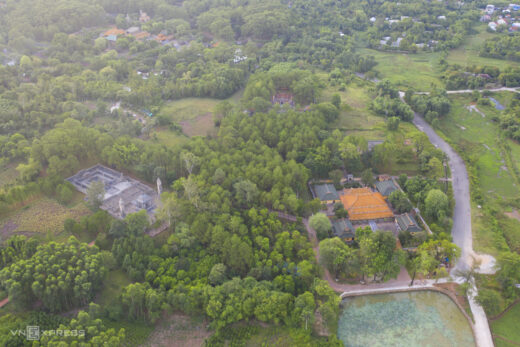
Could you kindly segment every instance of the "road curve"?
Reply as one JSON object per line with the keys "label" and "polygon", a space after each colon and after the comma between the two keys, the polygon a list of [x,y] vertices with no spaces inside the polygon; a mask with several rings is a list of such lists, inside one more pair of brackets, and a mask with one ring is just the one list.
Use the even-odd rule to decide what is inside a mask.
{"label": "road curve", "polygon": [[[443,140],[423,118],[419,114],[414,112],[413,124],[421,131],[427,135],[431,143],[444,152],[447,156],[453,180],[452,184],[455,203],[452,232],[453,240],[461,249],[461,256],[456,265],[452,270],[451,274],[456,276],[456,270],[466,270],[470,268],[473,262],[475,255],[473,251],[472,242],[471,211],[469,180],[465,164],[462,159],[447,142]],[[468,298],[475,322],[474,329],[477,346],[482,347],[493,347],[494,345],[487,318],[485,313],[482,307],[476,303],[475,298],[477,294],[477,289],[472,279],[472,287]],[[403,101],[404,93],[400,92],[400,96]]]}
{"label": "road curve", "polygon": [[431,143],[441,150],[446,154],[452,177],[453,192],[455,200],[455,206],[453,216],[453,221],[452,234],[454,243],[458,245],[461,249],[462,253],[455,267],[456,269],[463,270],[469,269],[472,263],[472,257],[473,253],[472,240],[471,212],[469,180],[465,164],[461,157],[457,154],[447,142],[443,140],[419,114],[415,113],[413,123],[416,127],[427,135]]}

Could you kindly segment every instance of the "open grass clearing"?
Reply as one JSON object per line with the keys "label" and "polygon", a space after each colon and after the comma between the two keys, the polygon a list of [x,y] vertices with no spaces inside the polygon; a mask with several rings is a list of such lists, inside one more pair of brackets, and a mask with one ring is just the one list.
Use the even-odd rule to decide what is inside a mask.
{"label": "open grass clearing", "polygon": [[[485,118],[476,112],[471,112],[465,107],[472,102],[470,95],[452,95],[452,111],[440,122],[440,130],[465,153],[471,153],[476,162],[477,171],[481,190],[487,204],[493,204],[499,211],[513,213],[510,202],[518,197],[520,189],[512,173],[514,167],[520,161],[520,145],[514,141],[507,140],[508,146],[503,146],[498,127],[492,118],[500,115],[501,111],[497,110],[493,105],[488,106],[476,105],[478,109],[484,113]],[[473,203],[472,208],[472,219],[475,249],[479,251],[497,255],[500,242],[486,223],[482,211]],[[513,250],[520,251],[520,221],[501,214],[496,216],[508,246]],[[493,94],[494,97],[506,106],[511,102],[512,93],[502,92]],[[506,160],[509,155],[512,159],[510,163]]]}
{"label": "open grass clearing", "polygon": [[148,339],[140,346],[145,347],[159,347],[163,346],[174,347],[195,347],[204,346],[204,341],[214,333],[206,328],[207,323],[203,318],[197,317],[192,317],[182,314],[174,314],[159,320],[159,321],[155,329],[150,335]]}
{"label": "open grass clearing", "polygon": [[405,173],[413,176],[418,174],[418,168],[417,159],[410,146],[405,145],[406,140],[410,139],[414,133],[420,132],[413,124],[406,122],[401,122],[398,131],[392,132],[387,129],[386,123],[383,117],[375,115],[369,108],[372,98],[367,86],[363,84],[353,83],[347,87],[345,91],[340,91],[336,88],[330,87],[324,90],[321,99],[324,101],[329,101],[334,93],[341,95],[342,103],[341,111],[337,121],[332,127],[342,130],[346,135],[354,135],[364,137],[367,141],[376,140],[386,140],[395,144],[397,148],[395,160],[391,160],[389,165],[385,167],[383,172],[394,175]]}
{"label": "open grass clearing", "polygon": [[339,94],[342,101],[342,105],[339,117],[335,127],[343,131],[349,135],[353,134],[357,135],[361,135],[370,140],[379,140],[385,138],[384,123],[384,119],[374,114],[369,108],[372,99],[366,86],[352,84],[347,87],[345,91],[340,91],[336,88],[330,87],[324,90],[321,99],[329,102],[333,94]]}
{"label": "open grass clearing", "polygon": [[518,211],[515,210],[516,214],[514,213],[506,213],[506,216],[499,218],[499,224],[502,230],[503,230],[504,236],[508,245],[511,250],[515,252],[520,253],[520,222],[518,218]]}
{"label": "open grass clearing", "polygon": [[209,98],[186,98],[169,102],[159,110],[158,115],[166,115],[176,122],[191,120],[208,113],[212,113],[215,107],[221,100]]}
{"label": "open grass clearing", "polygon": [[151,131],[150,137],[151,141],[167,146],[168,148],[172,148],[180,146],[187,142],[190,139],[186,135],[181,133],[172,131],[166,128],[158,128]]}
{"label": "open grass clearing", "polygon": [[420,91],[427,91],[432,89],[432,85],[439,86],[443,85],[438,76],[438,72],[439,53],[425,53],[411,54],[387,52],[364,48],[365,49],[359,49],[359,53],[363,55],[373,55],[378,64],[373,68],[378,74],[378,78],[383,79],[388,79],[402,89],[411,87]]}
{"label": "open grass clearing", "polygon": [[125,338],[122,345],[128,347],[134,347],[141,346],[146,340],[155,327],[139,321],[134,322],[130,322],[123,320],[115,321],[107,320],[102,321],[107,329],[114,328],[117,332],[120,328],[125,330]]}
{"label": "open grass clearing", "polygon": [[498,144],[498,130],[496,124],[490,119],[499,112],[492,106],[477,106],[487,117],[483,117],[476,112],[471,112],[465,107],[471,103],[471,96],[463,95],[451,96],[452,102],[452,110],[440,121],[440,130],[452,141],[458,145],[461,150],[471,153],[477,158],[478,173],[483,193],[487,195],[496,195],[502,198],[512,198],[518,195],[519,189],[510,173],[510,169],[507,167]]}
{"label": "open grass clearing", "polygon": [[44,234],[48,232],[55,234],[62,232],[64,228],[63,224],[66,219],[71,218],[77,220],[82,216],[92,213],[82,201],[81,201],[70,207],[63,206],[55,200],[46,197],[42,197],[32,201],[28,204],[8,214],[0,219],[0,232],[2,238],[6,238],[14,234],[22,232],[36,233],[40,233]]}
{"label": "open grass clearing", "polygon": [[[216,135],[216,130],[213,119],[213,113],[217,104],[224,100],[209,98],[185,98],[179,100],[171,101],[165,104],[158,113],[159,116],[164,115],[182,127],[184,133],[189,136],[197,136]],[[238,104],[243,93],[243,90],[239,90],[226,100],[234,104]]]}
{"label": "open grass clearing", "polygon": [[[484,113],[485,117],[474,111],[470,112],[466,107],[472,102],[470,95],[451,95],[452,110],[442,118],[439,127],[442,133],[451,141],[456,144],[460,151],[471,154],[476,162],[477,173],[482,194],[485,198],[487,204],[494,204],[500,209],[504,209],[504,202],[517,197],[520,191],[504,157],[505,154],[501,145],[497,125],[492,121],[492,117],[501,113],[492,106],[477,106],[478,109]],[[494,234],[486,223],[483,212],[476,204],[472,204],[472,219],[474,247],[477,251],[489,253],[493,255],[498,255],[498,242]],[[511,222],[504,220],[504,225],[508,230],[503,233],[510,246],[516,244],[517,238],[516,228],[511,228]],[[520,146],[511,146],[511,153],[520,152]]]}
{"label": "open grass clearing", "polygon": [[126,274],[121,269],[117,269],[109,272],[103,284],[103,288],[96,298],[95,302],[103,307],[105,307],[112,303],[116,301],[121,293],[123,288],[131,283],[131,281]]}
{"label": "open grass clearing", "polygon": [[[518,342],[520,341],[520,331],[519,327],[520,317],[520,304],[518,303],[514,306],[500,318],[492,322],[491,323],[491,329],[493,334],[498,335],[508,340]],[[499,339],[495,339],[496,346],[508,346],[507,342]]]}
{"label": "open grass clearing", "polygon": [[205,136],[209,135],[213,136],[217,135],[218,130],[215,126],[215,124],[212,113],[206,113],[206,114],[199,116],[192,120],[182,121],[178,123],[182,128],[184,133],[190,137],[195,136]]}
{"label": "open grass clearing", "polygon": [[494,66],[503,69],[508,66],[519,66],[519,63],[511,61],[491,58],[483,57],[479,55],[481,47],[485,40],[491,38],[495,37],[499,34],[495,34],[487,32],[487,24],[482,24],[475,27],[476,33],[468,37],[461,46],[456,49],[451,50],[446,60],[451,64],[458,64],[465,67],[473,65],[480,66]]}

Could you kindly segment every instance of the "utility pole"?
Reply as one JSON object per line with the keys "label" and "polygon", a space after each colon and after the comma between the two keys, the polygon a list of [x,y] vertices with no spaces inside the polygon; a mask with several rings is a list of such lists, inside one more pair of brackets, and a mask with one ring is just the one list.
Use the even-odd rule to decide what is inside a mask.
{"label": "utility pole", "polygon": [[448,182],[447,173],[447,164],[445,159],[444,158],[443,163],[445,174],[445,193],[447,193]]}

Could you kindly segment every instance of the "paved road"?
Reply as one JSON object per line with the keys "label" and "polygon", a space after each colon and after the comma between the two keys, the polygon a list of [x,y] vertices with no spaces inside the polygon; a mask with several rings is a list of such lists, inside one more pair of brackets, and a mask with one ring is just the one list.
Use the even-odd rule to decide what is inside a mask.
{"label": "paved road", "polygon": [[[478,89],[479,92],[487,91],[491,92],[495,92],[506,91],[520,93],[520,91],[518,88],[500,87],[501,88],[482,89]],[[447,91],[448,94],[469,93],[471,93],[475,90],[471,89],[467,89],[463,90],[455,90]]]}
{"label": "paved road", "polygon": [[461,157],[454,151],[448,143],[441,138],[421,116],[415,113],[413,121],[417,128],[425,133],[428,137],[430,142],[446,153],[451,171],[453,191],[455,202],[455,207],[453,217],[453,223],[452,234],[454,243],[458,245],[462,250],[462,254],[455,267],[462,270],[469,269],[472,263],[473,248],[472,243],[471,213],[470,196],[469,180],[465,164]]}
{"label": "paved road", "polygon": [[[499,88],[483,89],[473,89],[453,90],[449,90],[448,89],[447,94],[456,94],[471,93],[476,90],[480,92],[488,91],[489,92],[496,92],[507,91],[511,92],[520,93],[520,89],[518,88],[502,87]],[[431,93],[429,92],[415,92],[415,94],[419,94],[428,95]]]}
{"label": "paved road", "polygon": [[[461,256],[456,265],[450,273],[455,276],[458,270],[466,270],[470,268],[476,256],[473,250],[472,243],[471,212],[469,180],[465,164],[461,157],[455,152],[447,142],[443,140],[419,114],[414,113],[414,117],[413,122],[419,130],[423,131],[428,137],[431,143],[435,145],[445,153],[448,158],[450,168],[453,180],[452,184],[455,201],[452,234],[454,243],[460,247],[462,252]],[[474,301],[478,291],[472,282],[472,289],[468,299],[475,321],[474,329],[478,347],[492,347],[494,345],[487,318],[485,313],[481,306]],[[490,263],[494,264],[494,259],[487,255],[487,259],[491,259]],[[495,270],[492,267],[485,270],[491,272]],[[404,96],[404,92],[400,92],[401,100]]]}

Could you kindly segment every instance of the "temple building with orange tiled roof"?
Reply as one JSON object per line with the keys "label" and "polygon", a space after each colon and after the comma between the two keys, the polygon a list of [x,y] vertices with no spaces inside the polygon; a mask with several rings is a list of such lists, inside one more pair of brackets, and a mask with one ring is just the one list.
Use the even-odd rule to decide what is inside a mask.
{"label": "temple building with orange tiled roof", "polygon": [[140,40],[145,39],[149,37],[150,37],[150,33],[146,32],[147,31],[143,31],[133,35],[136,39],[136,40]]}
{"label": "temple building with orange tiled roof", "polygon": [[383,220],[393,218],[394,214],[386,202],[382,194],[378,192],[374,192],[369,188],[353,188],[349,189],[344,189],[343,193],[340,197],[341,201],[348,212],[349,219],[353,222],[358,222],[372,220]]}
{"label": "temple building with orange tiled roof", "polygon": [[112,36],[116,36],[123,35],[125,34],[125,30],[120,29],[113,27],[115,28],[112,28],[103,33],[104,38],[105,37]]}

